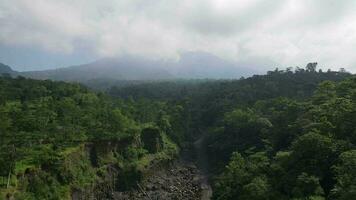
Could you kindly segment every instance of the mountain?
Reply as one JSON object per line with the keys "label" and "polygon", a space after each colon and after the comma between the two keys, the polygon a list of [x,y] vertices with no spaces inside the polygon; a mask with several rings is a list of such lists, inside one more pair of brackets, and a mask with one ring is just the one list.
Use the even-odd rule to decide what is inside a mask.
{"label": "mountain", "polygon": [[244,76],[249,76],[257,72],[220,58],[211,54],[200,52],[187,52],[180,55],[179,61],[157,60],[153,60],[137,56],[122,56],[118,58],[109,58],[101,59],[91,63],[80,65],[48,70],[38,71],[14,72],[9,66],[3,65],[0,69],[6,73],[15,74],[36,79],[46,79],[81,82],[90,86],[96,86],[102,88],[109,87],[113,85],[119,85],[124,81],[146,81],[180,79],[200,79],[204,78],[215,79],[235,79]]}
{"label": "mountain", "polygon": [[131,57],[127,57],[125,58],[115,59],[109,58],[103,59],[87,64],[56,69],[51,70],[23,72],[22,75],[28,77],[39,79],[48,79],[70,81],[75,81],[84,82],[97,79],[124,80],[149,80],[170,79],[174,77],[171,74],[165,70],[163,68],[159,67],[160,63],[143,59],[142,58],[138,59]]}
{"label": "mountain", "polygon": [[2,63],[0,63],[0,75],[5,74],[13,75],[18,73],[17,72],[12,70],[10,66],[9,68],[9,66]]}

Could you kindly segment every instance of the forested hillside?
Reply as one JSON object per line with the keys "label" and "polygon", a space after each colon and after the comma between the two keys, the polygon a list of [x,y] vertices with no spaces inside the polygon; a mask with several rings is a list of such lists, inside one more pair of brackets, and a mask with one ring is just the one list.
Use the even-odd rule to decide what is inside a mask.
{"label": "forested hillside", "polygon": [[316,72],[315,65],[311,64],[305,69],[292,69],[270,71],[267,75],[255,76],[245,79],[226,81],[212,81],[194,82],[189,87],[187,82],[136,85],[125,88],[114,88],[110,90],[111,94],[126,98],[160,100],[184,104],[184,108],[188,111],[190,132],[185,140],[193,140],[201,135],[206,135],[205,144],[210,165],[211,181],[213,185],[213,199],[352,199],[356,194],[355,186],[356,180],[355,168],[356,162],[355,146],[356,110],[356,79],[344,71],[338,72]]}
{"label": "forested hillside", "polygon": [[[136,194],[134,199],[150,199],[150,194],[156,194],[158,198],[165,198],[151,191],[164,190],[182,195],[181,186],[164,187],[157,189],[156,180],[149,179],[157,172],[171,164],[178,158],[196,160],[207,159],[203,166],[197,164],[198,168],[203,168],[213,189],[213,199],[249,200],[300,199],[352,199],[356,194],[356,78],[347,72],[315,71],[316,64],[311,64],[305,69],[271,71],[266,74],[238,80],[188,80],[145,83],[112,88],[105,93],[96,93],[78,84],[7,77],[0,78],[0,199],[121,199],[116,194],[127,191],[143,193],[140,198]],[[193,170],[189,168],[170,173],[181,181],[192,175]],[[174,197],[180,199],[196,199],[198,192],[193,195]]]}
{"label": "forested hillside", "polygon": [[158,115],[164,107],[157,104],[156,112],[149,115],[142,114],[139,109],[133,108],[119,100],[114,100],[103,94],[95,94],[79,84],[68,84],[63,82],[41,81],[27,79],[20,77],[15,79],[7,77],[0,78],[0,193],[0,199],[106,199],[112,197],[111,191],[124,191],[135,186],[149,169],[162,162],[166,162],[175,158],[179,148],[167,137],[167,132],[159,127]]}
{"label": "forested hillside", "polygon": [[214,198],[219,199],[351,199],[355,197],[356,177],[355,170],[356,160],[355,141],[356,93],[356,79],[352,78],[338,83],[327,81],[320,84],[310,99],[306,100],[298,100],[282,97],[258,101],[252,106],[243,108],[238,106],[225,114],[220,124],[213,127],[208,142],[212,165],[219,169],[223,168],[218,163],[228,156],[232,157],[229,163],[222,172],[215,180]]}

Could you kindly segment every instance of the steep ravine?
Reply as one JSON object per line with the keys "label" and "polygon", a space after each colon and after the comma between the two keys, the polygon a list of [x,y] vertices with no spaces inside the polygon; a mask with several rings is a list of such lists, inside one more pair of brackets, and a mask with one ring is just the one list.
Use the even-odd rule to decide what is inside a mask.
{"label": "steep ravine", "polygon": [[205,145],[206,138],[206,134],[202,134],[194,143],[194,148],[196,152],[196,161],[197,165],[200,170],[201,174],[201,183],[202,193],[201,200],[207,200],[211,199],[212,193],[212,189],[209,183],[209,170],[208,157],[206,151],[206,143]]}
{"label": "steep ravine", "polygon": [[118,200],[162,200],[160,199],[169,200],[210,200],[212,195],[212,190],[209,181],[209,172],[206,151],[204,142],[205,142],[206,135],[202,134],[193,144],[191,149],[185,152],[182,152],[180,158],[173,162],[165,166],[158,167],[152,170],[151,174],[145,178],[142,182],[138,183],[136,188],[129,191],[121,192],[114,192],[113,199]]}

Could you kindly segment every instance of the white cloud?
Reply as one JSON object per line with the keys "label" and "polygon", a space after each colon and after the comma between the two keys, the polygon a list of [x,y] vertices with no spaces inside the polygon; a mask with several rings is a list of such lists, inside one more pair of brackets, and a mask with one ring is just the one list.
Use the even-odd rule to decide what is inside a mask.
{"label": "white cloud", "polygon": [[311,61],[317,61],[327,67],[339,67],[343,66],[356,72],[356,58],[353,54],[356,50],[356,2],[352,0],[339,1],[335,0],[189,0],[123,0],[119,1],[113,0],[0,0],[0,45],[32,46],[55,52],[64,52],[70,54],[77,50],[78,41],[86,46],[90,47],[99,56],[116,56],[124,54],[136,54],[156,59],[176,59],[180,52],[189,51],[206,51],[225,58],[253,65],[262,63],[289,66],[302,65]]}

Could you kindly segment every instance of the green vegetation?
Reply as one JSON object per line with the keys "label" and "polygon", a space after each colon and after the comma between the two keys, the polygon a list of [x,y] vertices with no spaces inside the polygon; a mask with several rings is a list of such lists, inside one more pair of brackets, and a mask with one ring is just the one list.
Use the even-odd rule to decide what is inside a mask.
{"label": "green vegetation", "polygon": [[[312,96],[303,100],[297,100],[281,97],[256,101],[253,105],[246,108],[237,107],[231,111],[227,112],[223,120],[212,129],[209,141],[209,154],[212,158],[212,163],[217,163],[228,155],[232,155],[227,166],[212,164],[218,172],[223,171],[220,175],[216,177],[214,192],[214,199],[346,199],[354,195],[355,176],[351,170],[341,172],[340,169],[352,163],[345,163],[346,154],[351,162],[355,147],[356,87],[356,78],[350,78],[338,83],[327,81],[320,84]],[[344,184],[340,189],[340,178]]]}
{"label": "green vegetation", "polygon": [[355,175],[352,168],[356,142],[355,137],[356,99],[356,79],[344,71],[338,72],[329,72],[316,71],[316,63],[311,63],[304,69],[297,68],[294,72],[290,69],[270,71],[266,75],[237,80],[203,81],[199,82],[157,83],[129,86],[125,88],[112,88],[110,94],[129,99],[164,101],[168,104],[181,106],[186,120],[183,141],[193,141],[202,134],[208,134],[206,142],[212,176],[213,199],[349,199],[355,195]]}
{"label": "green vegetation", "polygon": [[[30,80],[20,77],[16,78],[4,77],[0,79],[0,183],[0,190],[1,198],[30,199],[70,199],[73,192],[82,191],[82,195],[93,194],[99,197],[109,188],[120,190],[128,189],[119,182],[123,179],[128,182],[136,183],[141,177],[136,176],[123,178],[128,170],[136,174],[144,173],[147,168],[154,164],[171,160],[178,154],[178,147],[167,138],[165,130],[160,128],[157,123],[158,114],[146,117],[144,122],[135,120],[132,116],[141,116],[140,110],[135,113],[124,109],[129,105],[100,93],[96,94],[89,91],[81,85],[59,82]],[[153,129],[157,131],[156,137],[161,139],[159,149],[151,153],[147,147],[148,140],[140,136],[145,129]],[[107,180],[114,172],[120,181]],[[98,184],[107,187],[96,191],[91,191]]]}
{"label": "green vegetation", "polygon": [[95,93],[78,84],[5,77],[0,78],[0,198],[31,199],[70,199],[73,195],[88,199],[94,197],[98,199],[108,198],[112,190],[130,190],[140,181],[159,165],[172,161],[178,156],[179,150],[190,151],[193,143],[204,134],[213,188],[213,199],[269,200],[276,199],[311,200],[334,199],[347,200],[356,196],[356,77],[346,72],[316,72],[316,63],[311,63],[304,69],[297,68],[294,72],[290,69],[270,71],[265,75],[254,76],[250,78],[237,80],[215,80],[160,82],[145,83],[111,88],[107,93]]}

